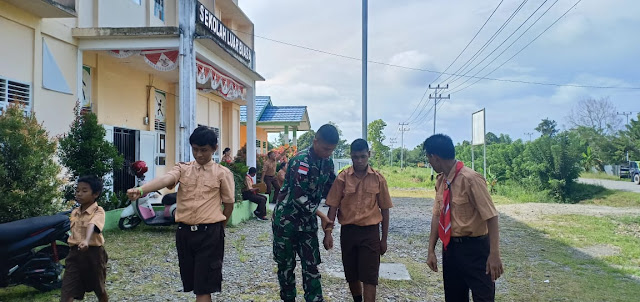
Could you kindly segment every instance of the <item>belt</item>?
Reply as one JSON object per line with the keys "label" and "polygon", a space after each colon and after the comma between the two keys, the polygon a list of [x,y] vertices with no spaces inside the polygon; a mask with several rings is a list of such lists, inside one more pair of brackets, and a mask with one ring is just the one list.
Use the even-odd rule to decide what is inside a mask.
{"label": "belt", "polygon": [[184,229],[189,230],[192,232],[201,231],[205,231],[209,228],[214,226],[214,225],[218,223],[206,224],[190,225],[182,223],[178,223],[178,229]]}
{"label": "belt", "polygon": [[484,240],[488,238],[488,235],[481,235],[483,236],[471,237],[451,237],[451,242],[461,243],[475,241],[479,241]]}

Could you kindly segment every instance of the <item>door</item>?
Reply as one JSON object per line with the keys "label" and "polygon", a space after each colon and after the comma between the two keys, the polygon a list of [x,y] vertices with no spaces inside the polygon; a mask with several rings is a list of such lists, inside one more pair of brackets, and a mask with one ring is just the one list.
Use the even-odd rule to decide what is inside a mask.
{"label": "door", "polygon": [[157,133],[154,131],[139,131],[139,152],[138,159],[146,162],[149,171],[145,175],[145,180],[149,181],[155,178],[156,157],[157,141],[156,143]]}
{"label": "door", "polygon": [[[137,130],[113,127],[113,142],[120,154],[122,154],[124,158],[123,165],[118,169],[117,167],[114,171],[113,184],[113,191],[125,193],[128,189],[136,186],[135,175],[130,172],[130,164],[136,161],[136,156]],[[150,163],[146,164],[150,166]]]}

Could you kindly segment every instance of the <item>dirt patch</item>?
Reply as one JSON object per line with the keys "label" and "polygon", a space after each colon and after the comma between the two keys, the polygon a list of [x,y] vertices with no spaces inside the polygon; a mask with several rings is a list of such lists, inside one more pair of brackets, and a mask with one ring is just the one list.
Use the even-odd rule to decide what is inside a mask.
{"label": "dirt patch", "polygon": [[516,204],[498,205],[496,206],[499,211],[519,221],[528,222],[540,220],[543,216],[550,215],[584,215],[600,217],[605,216],[619,216],[640,215],[640,208],[631,208],[613,207],[593,205],[573,204],[539,203],[523,203],[521,204]]}
{"label": "dirt patch", "polygon": [[599,245],[594,245],[586,247],[576,249],[577,253],[582,253],[583,258],[587,258],[591,257],[598,258],[613,256],[619,255],[621,252],[621,248],[616,246],[610,245],[603,244]]}

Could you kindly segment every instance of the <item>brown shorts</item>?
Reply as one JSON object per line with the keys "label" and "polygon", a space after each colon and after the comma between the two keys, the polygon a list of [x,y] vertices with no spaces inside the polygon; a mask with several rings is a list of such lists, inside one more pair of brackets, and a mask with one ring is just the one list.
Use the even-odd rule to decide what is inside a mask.
{"label": "brown shorts", "polygon": [[176,244],[183,287],[185,292],[193,291],[197,295],[208,294],[221,291],[222,277],[222,267],[224,251],[224,230],[222,222],[211,224],[198,225],[196,230],[189,225],[179,223],[176,235]]}
{"label": "brown shorts", "polygon": [[341,226],[341,234],[340,239],[345,277],[348,282],[360,281],[366,284],[378,285],[378,278],[380,262],[380,237],[379,224],[368,226],[346,225]]}
{"label": "brown shorts", "polygon": [[86,292],[94,292],[98,294],[102,294],[106,293],[105,285],[108,257],[105,249],[101,246],[90,246],[87,251],[82,252],[78,250],[78,246],[71,246],[70,251],[65,262],[65,270],[63,279],[61,295],[63,301],[71,297],[79,300],[83,299]]}

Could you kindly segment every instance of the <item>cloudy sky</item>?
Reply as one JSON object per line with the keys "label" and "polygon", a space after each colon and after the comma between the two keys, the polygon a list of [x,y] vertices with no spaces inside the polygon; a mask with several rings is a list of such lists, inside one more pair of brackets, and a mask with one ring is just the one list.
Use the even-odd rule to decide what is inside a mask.
{"label": "cloudy sky", "polygon": [[[474,78],[442,76],[434,83],[438,74],[377,64],[369,62],[368,120],[383,119],[388,125],[385,132],[387,139],[394,137],[399,141],[398,123],[410,121],[409,130],[405,135],[405,147],[413,148],[433,132],[433,101],[420,102],[428,84],[449,84],[451,97],[438,106],[436,131],[449,134],[456,142],[471,139],[471,113],[486,107],[486,131],[509,134],[513,138],[526,138],[543,118],[555,119],[561,128],[567,125],[566,117],[581,99],[609,97],[619,111],[640,111],[640,89],[601,89],[577,87],[535,85],[503,81],[483,80],[461,91],[457,90],[475,82]],[[498,79],[575,85],[640,87],[640,36],[636,31],[640,26],[640,0],[584,0],[527,48],[488,77]],[[473,1],[415,0],[375,1],[369,1],[369,60],[389,64],[427,70],[444,71],[469,42],[498,5],[500,0]],[[354,60],[290,46],[256,37],[255,42],[257,69],[267,80],[258,84],[258,95],[270,95],[275,105],[307,105],[313,129],[329,121],[337,123],[349,141],[361,136],[361,62]],[[350,0],[301,1],[297,0],[240,0],[240,6],[255,24],[255,34],[262,37],[355,58],[361,58],[361,1]],[[484,28],[448,72],[482,77],[515,54],[570,8],[578,0],[526,0],[520,10],[476,59],[465,67],[465,63],[483,47],[524,1],[518,0],[505,0]],[[502,54],[497,56],[539,17],[543,16],[524,35]],[[538,11],[519,29],[515,30],[540,7]]]}

